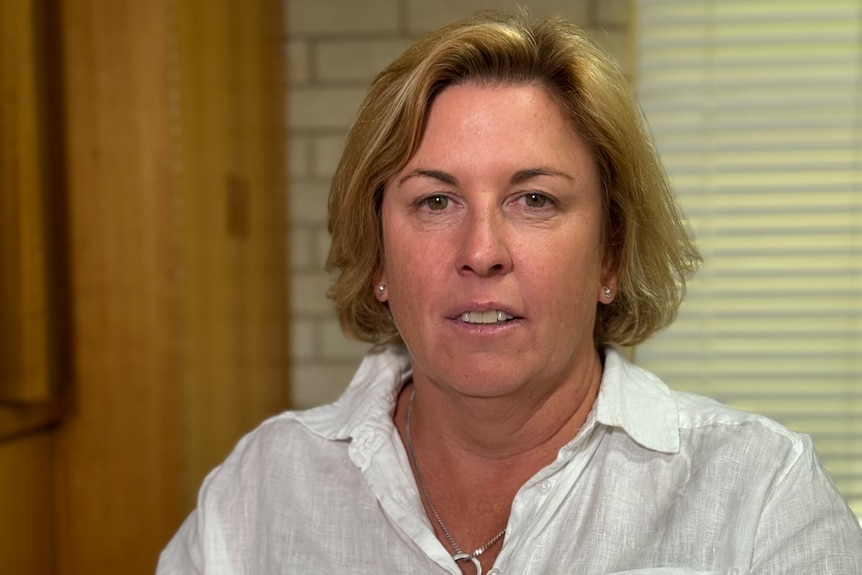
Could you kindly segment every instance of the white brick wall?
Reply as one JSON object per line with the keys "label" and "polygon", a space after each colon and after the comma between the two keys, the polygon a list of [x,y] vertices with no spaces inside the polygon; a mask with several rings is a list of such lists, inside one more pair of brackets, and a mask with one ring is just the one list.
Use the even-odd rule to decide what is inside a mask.
{"label": "white brick wall", "polygon": [[[459,18],[480,10],[489,9],[518,10],[519,6],[526,6],[531,13],[538,15],[551,15],[563,17],[585,26],[592,24],[591,15],[593,1],[585,0],[531,0],[527,1],[507,0],[407,0],[407,24],[411,32],[428,32]],[[601,2],[595,0],[596,5]]]}
{"label": "white brick wall", "polygon": [[347,36],[361,34],[398,33],[402,0],[286,0],[287,31],[292,38],[310,38]]}
{"label": "white brick wall", "polygon": [[288,99],[290,228],[286,234],[290,245],[291,269],[292,396],[295,408],[303,408],[334,400],[346,386],[368,345],[347,340],[342,334],[331,303],[325,296],[330,280],[323,268],[329,244],[326,221],[329,180],[340,156],[344,136],[373,76],[423,33],[480,9],[513,9],[521,4],[537,15],[558,15],[590,29],[594,38],[631,70],[627,36],[631,0],[285,0],[288,36],[286,46],[289,84]]}

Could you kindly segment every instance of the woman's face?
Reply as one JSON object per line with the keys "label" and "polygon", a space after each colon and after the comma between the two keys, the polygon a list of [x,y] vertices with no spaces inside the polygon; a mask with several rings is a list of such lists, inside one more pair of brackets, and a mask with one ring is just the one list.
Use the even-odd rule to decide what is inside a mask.
{"label": "woman's face", "polygon": [[381,209],[385,258],[376,279],[387,288],[378,298],[389,303],[391,313],[412,358],[415,379],[426,378],[468,396],[501,396],[538,385],[557,386],[578,377],[579,370],[597,358],[592,337],[597,301],[608,303],[602,287],[615,284],[606,264],[601,237],[601,204],[599,176],[587,147],[546,91],[536,86],[483,86],[467,84],[447,88],[433,101],[420,147],[407,166],[386,185]]}

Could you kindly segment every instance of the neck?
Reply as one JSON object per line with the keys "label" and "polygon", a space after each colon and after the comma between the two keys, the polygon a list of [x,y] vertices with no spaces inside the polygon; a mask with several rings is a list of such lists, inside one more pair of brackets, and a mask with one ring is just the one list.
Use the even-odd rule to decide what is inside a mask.
{"label": "neck", "polygon": [[[559,449],[573,438],[583,426],[597,397],[602,371],[601,361],[597,352],[593,361],[587,362],[563,381],[524,386],[518,391],[504,396],[490,397],[465,396],[415,373],[412,393],[416,394],[413,409],[413,433],[421,443],[431,450],[435,445],[442,447],[441,452],[462,463],[473,462],[487,466],[521,466],[534,459],[543,459],[533,473],[553,459]],[[396,421],[403,430],[403,416],[410,393],[401,393]]]}
{"label": "neck", "polygon": [[[518,490],[541,469],[554,461],[560,448],[574,438],[585,422],[597,396],[602,372],[600,359],[597,353],[594,361],[588,362],[572,377],[552,385],[535,382],[536,386],[523,386],[527,392],[498,397],[477,397],[463,396],[416,373],[412,384],[401,390],[394,420],[406,447],[405,425],[408,407],[412,395],[410,457],[415,476],[423,494],[421,498],[429,519],[438,516],[442,519],[434,525],[435,533],[443,545],[454,550],[450,540],[456,541],[458,548],[468,554],[494,541],[480,556],[458,563],[464,573],[471,572],[476,561],[487,567],[494,564],[502,546],[494,538],[507,524],[512,502]],[[440,525],[441,520],[447,526],[445,533]]]}

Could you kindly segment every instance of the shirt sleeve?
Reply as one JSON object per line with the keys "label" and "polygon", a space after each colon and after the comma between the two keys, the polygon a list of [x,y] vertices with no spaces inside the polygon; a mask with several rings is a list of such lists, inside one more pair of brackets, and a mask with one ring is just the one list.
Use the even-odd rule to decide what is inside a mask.
{"label": "shirt sleeve", "polygon": [[258,558],[254,544],[261,542],[260,532],[270,524],[267,517],[261,515],[255,504],[260,502],[260,483],[266,481],[267,473],[261,466],[262,454],[267,441],[261,440],[261,426],[241,439],[226,460],[207,475],[198,493],[197,507],[188,517],[163,551],[158,562],[157,575],[194,574],[205,575],[238,575],[242,573],[267,572],[256,568]]}
{"label": "shirt sleeve", "polygon": [[815,573],[826,575],[862,574],[862,527],[822,467],[815,454],[810,438],[802,436],[803,448],[796,457],[790,458],[782,473],[776,476],[763,508],[756,536],[751,573],[758,575],[776,574],[789,575],[804,575]]}
{"label": "shirt sleeve", "polygon": [[193,511],[187,518],[161,554],[156,571],[156,575],[203,574],[202,557],[198,525],[198,511]]}

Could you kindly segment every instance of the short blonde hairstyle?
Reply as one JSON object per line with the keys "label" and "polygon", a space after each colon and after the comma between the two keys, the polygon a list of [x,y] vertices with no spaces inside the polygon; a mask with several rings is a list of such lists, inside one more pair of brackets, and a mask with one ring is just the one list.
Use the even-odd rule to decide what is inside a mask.
{"label": "short blonde hairstyle", "polygon": [[446,87],[468,82],[542,86],[553,97],[592,151],[603,189],[603,241],[612,256],[618,284],[614,301],[610,305],[598,304],[594,338],[597,344],[635,345],[673,322],[684,294],[686,278],[698,268],[700,257],[645,128],[645,123],[627,78],[616,64],[575,25],[556,19],[533,19],[527,15],[485,12],[434,31],[412,46],[376,77],[348,135],[345,148],[332,182],[329,203],[329,229],[332,240],[326,268],[337,274],[330,292],[346,335],[373,343],[400,340],[387,306],[375,298],[373,280],[383,261],[381,206],[385,184],[404,167],[418,148],[432,100]]}

